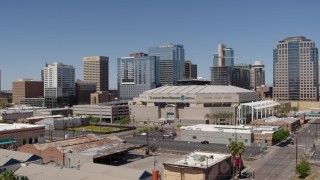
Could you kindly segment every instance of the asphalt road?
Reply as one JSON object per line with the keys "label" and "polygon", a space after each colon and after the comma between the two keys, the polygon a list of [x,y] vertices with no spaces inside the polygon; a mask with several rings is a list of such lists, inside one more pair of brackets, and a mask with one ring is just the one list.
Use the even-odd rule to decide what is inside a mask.
{"label": "asphalt road", "polygon": [[[286,180],[293,179],[295,174],[296,156],[296,147],[294,144],[293,146],[279,147],[275,146],[275,147],[270,148],[270,152],[265,156],[255,161],[250,163],[251,169],[249,170],[254,171],[254,180]],[[316,127],[311,124],[306,124],[293,139],[295,143],[298,136],[298,148],[297,150],[298,154],[298,158],[304,156],[305,149],[308,155],[309,150],[313,143],[315,138],[315,131]],[[315,120],[310,121],[314,122]]]}
{"label": "asphalt road", "polygon": [[[174,140],[165,139],[163,140],[157,136],[151,136],[153,135],[149,136],[149,146],[154,146],[161,149],[184,152],[191,152],[197,150],[208,151],[224,153],[229,153],[229,152],[226,145],[222,144],[203,144],[195,142],[190,142]],[[120,137],[125,140],[129,143],[142,145],[143,144],[147,144],[147,138],[146,136],[142,136],[130,137],[126,136],[128,137]],[[242,155],[245,157],[251,157],[260,154],[260,148],[258,147],[246,147],[246,152]]]}

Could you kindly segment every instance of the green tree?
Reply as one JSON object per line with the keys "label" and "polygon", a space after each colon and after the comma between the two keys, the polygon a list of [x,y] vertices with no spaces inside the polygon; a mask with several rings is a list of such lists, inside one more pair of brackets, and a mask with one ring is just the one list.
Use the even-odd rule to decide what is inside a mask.
{"label": "green tree", "polygon": [[89,116],[89,122],[92,123],[98,123],[99,122],[99,118],[91,116]]}
{"label": "green tree", "polygon": [[296,173],[298,173],[301,178],[304,178],[308,176],[310,172],[310,165],[308,161],[304,159],[301,159],[299,163],[296,166]]}
{"label": "green tree", "polygon": [[291,110],[294,111],[298,111],[299,109],[300,108],[293,106],[295,107],[291,107]]}
{"label": "green tree", "polygon": [[273,139],[274,139],[276,143],[280,142],[284,140],[288,137],[290,136],[290,132],[287,130],[281,129],[277,131],[273,134]]}
{"label": "green tree", "polygon": [[6,104],[4,103],[0,103],[0,108],[6,108]]}
{"label": "green tree", "polygon": [[128,116],[126,116],[120,120],[115,121],[116,124],[125,125],[129,124],[131,121],[130,117]]}

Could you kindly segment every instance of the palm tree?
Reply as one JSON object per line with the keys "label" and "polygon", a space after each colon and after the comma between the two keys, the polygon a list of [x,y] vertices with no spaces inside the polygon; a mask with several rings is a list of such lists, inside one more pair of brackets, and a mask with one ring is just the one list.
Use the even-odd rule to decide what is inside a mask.
{"label": "palm tree", "polygon": [[239,176],[241,175],[242,161],[242,157],[241,157],[244,152],[245,152],[245,148],[243,142],[232,141],[228,146],[228,148],[233,158],[233,176],[234,178],[235,164],[235,156],[238,155],[239,155],[240,161],[239,168],[238,166],[239,170]]}
{"label": "palm tree", "polygon": [[238,148],[239,144],[235,141],[231,141],[229,145],[228,144],[228,148],[233,158],[233,176],[234,178],[235,168],[235,157],[239,152],[239,146]]}
{"label": "palm tree", "polygon": [[18,179],[17,176],[15,176],[13,172],[9,171],[4,171],[6,172],[2,173],[0,179],[3,180],[17,180]]}
{"label": "palm tree", "polygon": [[245,148],[243,142],[237,142],[238,144],[238,153],[240,158],[239,171],[239,178],[241,174],[242,163],[242,159],[241,155],[245,152]]}

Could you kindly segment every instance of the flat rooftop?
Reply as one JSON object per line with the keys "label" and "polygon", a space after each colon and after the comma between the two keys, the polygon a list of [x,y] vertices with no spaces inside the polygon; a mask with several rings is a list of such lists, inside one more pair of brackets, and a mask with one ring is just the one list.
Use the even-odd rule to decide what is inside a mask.
{"label": "flat rooftop", "polygon": [[221,125],[203,124],[198,124],[196,125],[186,126],[182,126],[181,129],[184,130],[202,131],[219,132],[225,132],[234,133],[236,130],[237,132],[238,133],[252,133],[252,126],[240,125]]}
{"label": "flat rooftop", "polygon": [[266,122],[270,122],[268,123],[275,122],[281,122],[292,123],[296,121],[298,119],[293,117],[282,118],[278,118],[274,116],[270,116],[270,117],[262,119],[263,120]]}
{"label": "flat rooftop", "polygon": [[45,127],[42,125],[34,125],[30,124],[16,123],[10,124],[0,123],[0,131],[9,130],[25,129],[30,128],[41,127]]}
{"label": "flat rooftop", "polygon": [[189,94],[187,93],[194,94],[210,94],[215,93],[226,94],[245,93],[256,93],[253,91],[249,90],[233,86],[229,86],[209,85],[192,85],[190,86],[164,86],[154,89],[146,91],[142,94],[167,94],[165,95],[172,94]]}
{"label": "flat rooftop", "polygon": [[190,167],[205,168],[210,167],[230,157],[232,155],[230,154],[221,154],[205,152],[194,152],[188,155],[184,158],[176,162],[172,163],[164,163],[170,165],[174,165]]}
{"label": "flat rooftop", "polygon": [[10,110],[0,109],[0,114],[9,114],[24,113],[30,113],[31,112],[32,114],[33,110],[24,110],[20,109],[14,110]]}

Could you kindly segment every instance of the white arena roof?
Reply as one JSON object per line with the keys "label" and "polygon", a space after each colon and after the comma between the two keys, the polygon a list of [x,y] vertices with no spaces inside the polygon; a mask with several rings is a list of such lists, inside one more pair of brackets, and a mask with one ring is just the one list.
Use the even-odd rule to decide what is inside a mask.
{"label": "white arena roof", "polygon": [[155,89],[149,90],[144,92],[144,94],[169,94],[173,93],[182,94],[190,93],[190,94],[194,93],[198,94],[215,93],[227,94],[230,93],[256,93],[253,91],[249,90],[233,86],[229,86],[211,85],[193,85],[189,86],[163,86]]}

